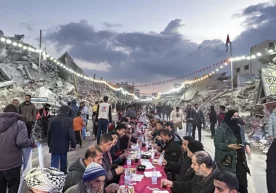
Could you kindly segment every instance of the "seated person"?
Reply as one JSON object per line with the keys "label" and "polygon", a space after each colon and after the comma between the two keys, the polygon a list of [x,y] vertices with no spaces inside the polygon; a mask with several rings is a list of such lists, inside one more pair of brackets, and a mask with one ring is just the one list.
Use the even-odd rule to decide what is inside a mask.
{"label": "seated person", "polygon": [[112,184],[108,187],[104,188],[104,187],[106,180],[106,174],[107,176],[105,169],[100,165],[94,162],[91,162],[86,168],[81,181],[77,184],[74,186],[68,189],[65,193],[100,193],[104,192],[104,190],[109,193],[113,193],[118,191],[119,189],[119,185],[117,184]]}
{"label": "seated person", "polygon": [[112,159],[112,155],[111,157],[110,151],[113,145],[113,140],[112,136],[108,133],[105,133],[101,135],[100,138],[99,146],[103,152],[103,166],[105,169],[107,173],[107,176],[106,185],[108,185],[112,183],[118,183],[119,181],[120,175],[124,172],[124,168],[121,166],[116,165],[118,164],[113,164]]}
{"label": "seated person", "polygon": [[[165,170],[166,172],[170,172],[172,175],[172,179],[176,180],[175,179],[175,175],[179,174],[181,175],[185,174],[188,169],[190,168],[191,164],[191,160],[187,153],[188,143],[194,139],[190,136],[185,136],[183,137],[182,148],[183,152],[181,158],[177,161],[179,162],[168,161],[164,159],[163,164],[164,166],[165,164]],[[202,148],[201,150],[203,150]],[[179,181],[178,179],[177,181]]]}
{"label": "seated person", "polygon": [[192,167],[194,170],[196,175],[192,178],[192,180],[185,182],[180,182],[174,181],[164,180],[163,184],[172,187],[172,191],[176,193],[181,193],[185,192],[190,193],[213,193],[215,190],[214,181],[215,177],[219,172],[219,171],[218,167],[214,164],[212,159],[210,155],[207,152],[203,151],[197,151],[192,157]]}
{"label": "seated person", "polygon": [[69,188],[77,184],[82,178],[85,171],[85,169],[90,163],[95,162],[99,164],[102,164],[103,152],[98,146],[91,146],[85,153],[85,157],[83,158],[78,158],[69,168],[69,172],[66,177],[65,181],[65,185],[63,189],[65,191]]}
{"label": "seated person", "polygon": [[180,143],[175,141],[174,140],[174,136],[172,136],[170,131],[167,129],[162,129],[160,133],[160,136],[165,145],[161,148],[161,151],[165,150],[164,159],[168,161],[178,162],[182,154],[182,148]]}

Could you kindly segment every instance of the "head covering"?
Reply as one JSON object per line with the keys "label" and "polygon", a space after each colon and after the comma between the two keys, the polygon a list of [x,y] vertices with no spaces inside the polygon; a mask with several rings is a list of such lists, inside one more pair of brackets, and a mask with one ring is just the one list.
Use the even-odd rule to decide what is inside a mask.
{"label": "head covering", "polygon": [[62,105],[60,108],[60,113],[67,114],[68,116],[70,109],[67,105]]}
{"label": "head covering", "polygon": [[89,182],[101,176],[106,176],[106,172],[104,168],[101,165],[94,162],[91,163],[87,166],[83,175],[83,182]]}
{"label": "head covering", "polygon": [[232,121],[232,119],[233,115],[238,111],[236,110],[229,110],[225,115],[223,122],[225,122],[231,129],[231,126],[236,125],[236,122]]}
{"label": "head covering", "polygon": [[202,143],[198,141],[194,140],[192,142],[191,140],[188,144],[188,149],[193,153],[197,152],[198,151],[204,151],[204,147]]}
{"label": "head covering", "polygon": [[25,180],[28,187],[31,188],[38,190],[47,192],[52,193],[57,193],[62,192],[63,187],[65,184],[65,177],[64,173],[60,171],[55,168],[34,168],[26,175]]}

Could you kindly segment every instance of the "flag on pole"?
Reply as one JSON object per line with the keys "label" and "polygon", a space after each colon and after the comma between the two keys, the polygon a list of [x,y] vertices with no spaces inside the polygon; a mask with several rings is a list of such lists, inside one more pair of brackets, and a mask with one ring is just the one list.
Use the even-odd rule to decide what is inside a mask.
{"label": "flag on pole", "polygon": [[227,36],[225,47],[226,45],[226,52],[228,52],[229,47],[229,43],[230,45],[231,43],[229,36],[229,33]]}

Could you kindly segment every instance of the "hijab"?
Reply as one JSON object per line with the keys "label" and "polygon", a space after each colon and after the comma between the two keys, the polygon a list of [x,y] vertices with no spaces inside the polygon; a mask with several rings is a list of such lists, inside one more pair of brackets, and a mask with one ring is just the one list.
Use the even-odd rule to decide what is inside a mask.
{"label": "hijab", "polygon": [[233,110],[229,110],[225,115],[224,120],[223,122],[227,124],[230,129],[236,134],[240,134],[240,127],[238,123],[236,122],[238,121],[232,120],[233,115],[239,111]]}

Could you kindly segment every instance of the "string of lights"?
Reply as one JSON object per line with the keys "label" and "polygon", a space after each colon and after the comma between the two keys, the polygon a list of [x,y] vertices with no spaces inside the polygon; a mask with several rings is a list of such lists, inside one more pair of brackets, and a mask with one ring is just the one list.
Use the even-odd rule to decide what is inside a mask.
{"label": "string of lights", "polygon": [[232,62],[246,60],[252,60],[257,59],[263,56],[270,55],[275,53],[275,50],[271,49],[267,50],[267,52],[265,53],[258,53],[253,55],[247,56],[243,56],[233,57],[228,60],[230,61],[223,64],[225,65],[221,65],[213,71],[208,74],[196,79],[192,80],[187,80],[182,83],[180,87],[176,88],[174,88],[166,92],[161,92],[157,93],[157,96],[153,96],[149,97],[146,99],[141,99],[136,96],[136,95],[125,90],[121,87],[118,88],[113,86],[107,82],[103,80],[97,80],[93,78],[79,73],[70,68],[69,68],[64,64],[60,62],[55,58],[49,55],[45,52],[39,49],[37,49],[28,45],[2,36],[0,39],[1,42],[5,44],[14,46],[30,52],[41,54],[44,58],[48,58],[50,61],[59,66],[63,68],[69,72],[75,75],[88,81],[91,81],[97,83],[104,84],[114,91],[118,91],[122,92],[122,94],[126,95],[133,96],[135,100],[147,101],[155,99],[159,99],[161,95],[164,95],[180,91],[185,85],[195,84],[196,83],[200,81],[202,81],[208,78],[218,72],[222,69],[227,66]]}

